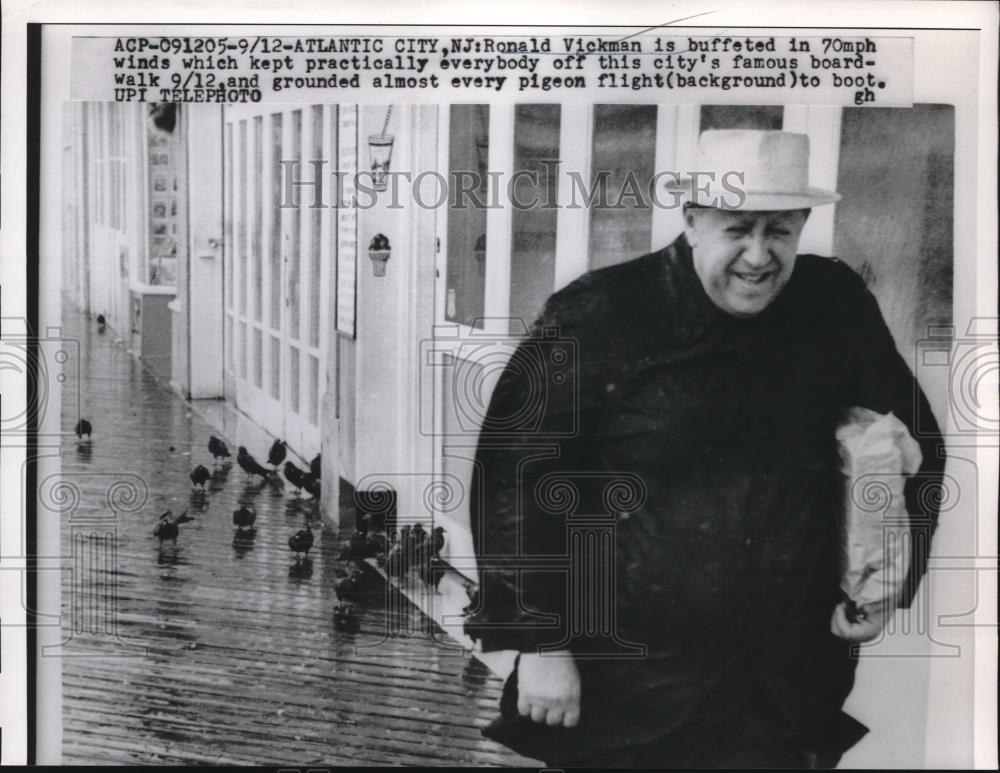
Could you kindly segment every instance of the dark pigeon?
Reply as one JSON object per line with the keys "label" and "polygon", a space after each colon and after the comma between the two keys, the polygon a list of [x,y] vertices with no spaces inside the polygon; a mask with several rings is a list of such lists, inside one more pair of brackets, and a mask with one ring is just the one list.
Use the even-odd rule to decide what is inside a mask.
{"label": "dark pigeon", "polygon": [[89,439],[92,433],[92,425],[86,418],[80,418],[75,427],[75,433],[81,440],[85,434]]}
{"label": "dark pigeon", "polygon": [[361,571],[355,571],[348,577],[341,580],[336,583],[335,588],[338,600],[345,601],[351,601],[358,600],[363,594],[363,579]]}
{"label": "dark pigeon", "polygon": [[307,554],[313,545],[314,539],[313,534],[310,528],[305,528],[297,532],[290,537],[288,541],[289,548],[294,552],[298,561]]}
{"label": "dark pigeon", "polygon": [[241,446],[238,449],[237,460],[238,464],[251,478],[255,475],[261,476],[266,481],[273,472],[258,463],[254,457],[247,451],[245,447]]}
{"label": "dark pigeon", "polygon": [[286,456],[286,445],[284,441],[278,440],[276,439],[269,450],[268,461],[273,467],[276,467],[282,463]]}
{"label": "dark pigeon", "polygon": [[342,551],[340,555],[340,560],[349,561],[360,561],[375,555],[371,547],[367,534],[360,529],[355,531]]}
{"label": "dark pigeon", "polygon": [[447,570],[446,564],[437,555],[431,555],[424,562],[420,564],[418,572],[421,579],[424,583],[438,589],[442,578]]}
{"label": "dark pigeon", "polygon": [[221,458],[229,458],[231,454],[225,442],[212,435],[208,442],[208,449],[216,462]]}
{"label": "dark pigeon", "polygon": [[372,531],[367,536],[368,546],[368,550],[371,555],[376,557],[385,555],[387,548],[387,541],[384,533]]}
{"label": "dark pigeon", "polygon": [[175,540],[179,533],[179,528],[177,523],[169,519],[162,519],[157,525],[154,531],[154,536],[159,538],[160,542],[171,540]]}
{"label": "dark pigeon", "polygon": [[401,578],[406,572],[408,567],[407,552],[411,550],[411,538],[412,526],[406,525],[399,531],[398,536],[388,554],[385,568],[387,573],[390,577]]}
{"label": "dark pigeon", "polygon": [[287,461],[284,467],[284,474],[289,483],[295,488],[297,493],[300,492],[304,485],[306,474],[291,461]]}
{"label": "dark pigeon", "polygon": [[242,531],[252,528],[255,522],[256,517],[256,513],[253,507],[249,508],[245,505],[241,505],[238,509],[234,510],[232,516],[234,525]]}
{"label": "dark pigeon", "polygon": [[427,545],[428,533],[424,528],[422,524],[416,523],[410,533],[410,544],[409,551],[415,560],[419,554],[426,549]]}
{"label": "dark pigeon", "polygon": [[204,489],[205,485],[212,475],[207,468],[199,464],[190,472],[190,478],[194,486]]}
{"label": "dark pigeon", "polygon": [[156,537],[162,542],[176,539],[179,533],[179,524],[192,520],[185,511],[175,518],[173,518],[170,509],[161,515],[158,523],[154,530],[154,537]]}
{"label": "dark pigeon", "polygon": [[444,528],[440,526],[433,527],[433,530],[430,539],[431,554],[435,556],[439,555],[445,544]]}

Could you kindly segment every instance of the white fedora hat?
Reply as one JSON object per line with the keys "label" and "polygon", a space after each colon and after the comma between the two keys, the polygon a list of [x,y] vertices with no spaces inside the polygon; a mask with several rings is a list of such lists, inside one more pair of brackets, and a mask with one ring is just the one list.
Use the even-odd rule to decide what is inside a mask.
{"label": "white fedora hat", "polygon": [[807,135],[773,130],[707,130],[701,134],[696,161],[687,174],[667,183],[667,189],[684,192],[691,203],[723,209],[754,210],[787,210],[807,208],[836,202],[841,198],[837,192],[813,187],[808,185],[809,140]]}

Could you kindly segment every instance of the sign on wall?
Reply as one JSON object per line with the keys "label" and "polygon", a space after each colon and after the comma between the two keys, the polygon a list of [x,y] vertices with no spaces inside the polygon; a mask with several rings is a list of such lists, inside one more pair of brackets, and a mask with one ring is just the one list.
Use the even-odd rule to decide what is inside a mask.
{"label": "sign on wall", "polygon": [[[358,239],[357,208],[350,206],[339,206],[337,220],[337,237],[338,241],[336,283],[336,328],[339,333],[354,339],[356,333],[356,294]],[[358,160],[358,105],[342,105],[338,113],[338,162],[343,181],[342,202],[351,202],[355,195],[355,178]]]}
{"label": "sign on wall", "polygon": [[176,118],[176,106],[157,105],[153,113],[154,118],[147,123],[149,206],[149,257],[146,281],[153,285],[175,285],[177,280],[177,243],[179,227],[177,181],[179,148],[174,130]]}

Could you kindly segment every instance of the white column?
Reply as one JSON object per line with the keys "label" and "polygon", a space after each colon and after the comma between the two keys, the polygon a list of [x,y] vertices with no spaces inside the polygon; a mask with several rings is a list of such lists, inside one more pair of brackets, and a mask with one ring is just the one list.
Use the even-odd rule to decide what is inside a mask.
{"label": "white column", "polygon": [[[696,153],[700,124],[700,106],[689,104],[662,104],[658,106],[654,173],[667,172],[683,175],[690,172]],[[672,175],[659,178],[657,189],[653,192],[653,204],[650,248],[655,250],[661,248],[672,241],[683,228],[683,219],[680,207],[673,207],[674,197],[667,193],[663,186],[674,177]]]}
{"label": "white column", "polygon": [[485,332],[507,335],[509,328],[508,318],[510,307],[510,258],[512,250],[512,208],[506,200],[507,185],[513,175],[514,153],[514,121],[515,109],[513,104],[495,104],[490,106],[489,117],[489,169],[500,173],[498,178],[492,177],[489,181],[487,202],[492,203],[498,201],[501,206],[490,206],[487,210],[487,224],[484,313],[487,318],[484,325]]}
{"label": "white column", "polygon": [[[558,205],[556,226],[557,240],[556,245],[554,290],[558,290],[587,271],[589,264],[589,234],[590,210],[585,205],[585,193],[574,187],[570,173],[579,175],[585,186],[589,190],[592,161],[593,108],[592,104],[565,104],[561,106],[560,125],[559,154],[561,161],[558,180],[557,195]],[[576,205],[571,207],[575,197]]]}
{"label": "white column", "polygon": [[[842,108],[831,106],[816,106],[794,105],[785,108],[783,129],[787,131],[807,134],[810,142],[810,158],[809,179],[812,186],[836,191],[839,162],[841,115]],[[834,251],[834,228],[836,205],[824,205],[813,209],[800,240],[799,252],[832,255]]]}

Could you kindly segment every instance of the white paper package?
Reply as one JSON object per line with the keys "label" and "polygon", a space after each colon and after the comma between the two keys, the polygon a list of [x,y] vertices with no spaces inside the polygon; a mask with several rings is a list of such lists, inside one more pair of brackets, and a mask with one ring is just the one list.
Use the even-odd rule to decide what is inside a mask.
{"label": "white paper package", "polygon": [[920,448],[903,423],[890,413],[884,415],[865,408],[854,407],[849,410],[846,420],[837,430],[843,472],[846,476],[841,589],[857,607],[897,598],[901,595],[909,567],[909,521],[903,492],[906,477],[916,472],[923,460]]}

